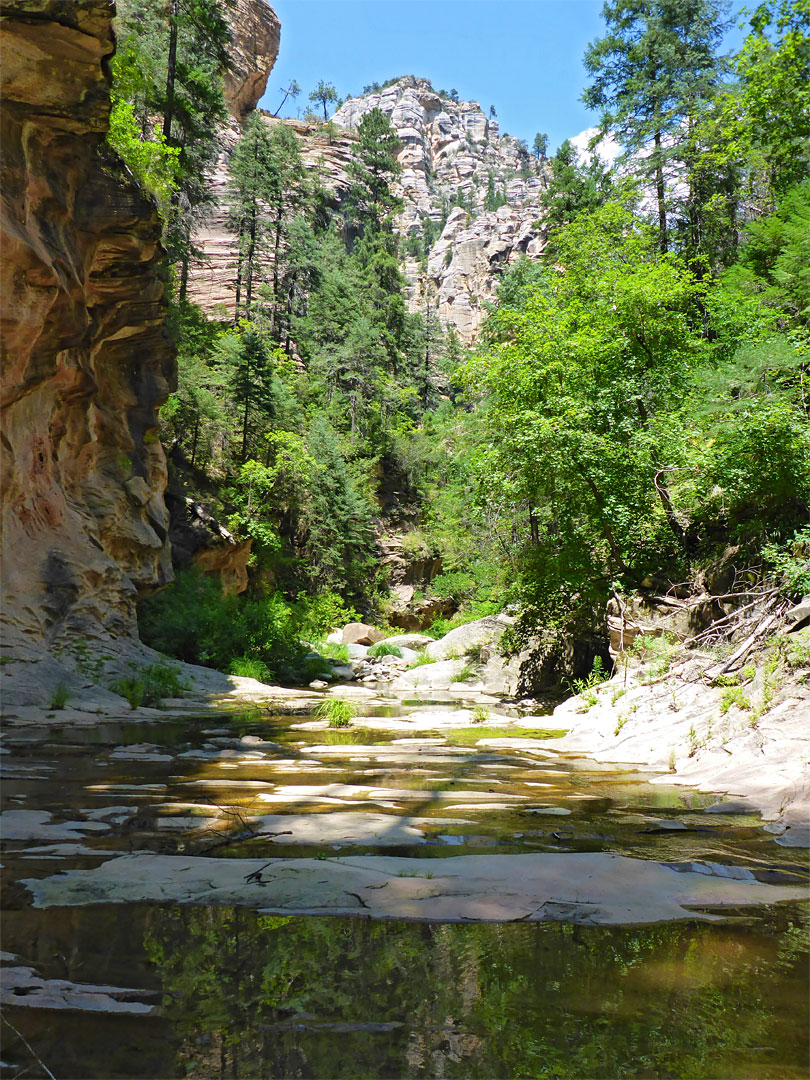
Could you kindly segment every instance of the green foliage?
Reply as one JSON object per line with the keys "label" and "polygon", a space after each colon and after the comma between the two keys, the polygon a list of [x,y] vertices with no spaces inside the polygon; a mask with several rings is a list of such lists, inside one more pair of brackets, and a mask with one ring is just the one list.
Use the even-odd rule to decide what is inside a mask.
{"label": "green foliage", "polygon": [[69,697],[69,692],[66,686],[59,684],[54,691],[51,697],[49,707],[52,710],[59,710],[64,709]]}
{"label": "green foliage", "polygon": [[270,669],[264,661],[254,656],[243,656],[232,658],[229,669],[230,673],[237,676],[251,678],[264,683],[271,683],[273,677]]}
{"label": "green foliage", "polygon": [[125,698],[129,704],[132,710],[139,708],[143,703],[145,695],[145,685],[142,679],[135,676],[129,676],[119,679],[112,683],[111,688],[114,692]]}
{"label": "green foliage", "polygon": [[489,720],[491,715],[490,710],[487,706],[481,705],[476,705],[473,711],[471,719],[471,723],[476,724],[480,724],[485,723]]}
{"label": "green foliage", "polygon": [[323,117],[325,123],[328,119],[328,106],[338,102],[338,95],[334,85],[320,80],[315,88],[309,95],[309,100],[323,109]]}
{"label": "green foliage", "polygon": [[788,593],[797,596],[810,595],[810,526],[794,533],[793,537],[784,544],[771,543],[763,545],[762,555],[767,565],[772,568]]}
{"label": "green foliage", "polygon": [[[164,203],[164,240],[172,261],[181,264],[180,295],[184,296],[189,263],[196,255],[191,239],[194,217],[213,198],[208,173],[218,151],[217,124],[226,117],[222,75],[229,62],[228,49],[230,33],[218,0],[196,0],[192,3],[174,3],[169,0],[156,0],[147,4],[139,0],[120,0],[116,20],[117,48],[112,60],[114,100],[128,102],[132,111],[119,113],[117,137],[125,152],[153,177],[165,174],[171,149],[171,172],[174,180],[168,205]],[[131,118],[140,128],[140,138],[156,147],[137,152],[131,142],[133,132]],[[156,116],[160,124],[160,138],[154,132]]]}
{"label": "green foliage", "polygon": [[160,707],[164,699],[180,697],[189,689],[189,684],[182,679],[177,669],[161,663],[139,666],[134,663],[130,663],[133,674],[115,681],[111,685],[111,689],[125,698],[133,710],[142,705]]}
{"label": "green foliage", "polygon": [[383,640],[373,645],[369,648],[368,655],[376,658],[386,656],[392,656],[402,658],[403,654],[401,649],[397,646]]}
{"label": "green foliage", "polygon": [[435,658],[430,657],[426,653],[422,652],[408,665],[408,671],[422,666],[438,662]]}
{"label": "green foliage", "polygon": [[740,686],[729,686],[724,689],[721,699],[720,707],[723,714],[725,714],[733,707],[746,711],[752,708],[751,703]]}
{"label": "green foliage", "polygon": [[729,140],[735,140],[763,174],[771,190],[776,193],[783,192],[806,177],[810,168],[810,11],[805,0],[770,0],[759,4],[753,10],[750,21],[751,31],[735,61],[738,78],[723,117]]}
{"label": "green foliage", "polygon": [[[687,173],[695,152],[693,132],[707,106],[720,90],[726,62],[716,53],[727,27],[728,3],[711,0],[649,0],[641,5],[634,0],[607,0],[603,9],[607,33],[587,47],[584,60],[591,81],[582,98],[588,107],[602,111],[601,129],[614,132],[634,170],[655,183],[660,250],[668,250],[668,200],[665,174]],[[685,213],[699,216],[700,205],[690,183]]]}
{"label": "green foliage", "polygon": [[173,193],[178,189],[180,181],[179,148],[170,146],[160,130],[159,124],[155,123],[150,137],[144,137],[141,128],[136,120],[134,106],[123,98],[113,96],[107,140],[110,145],[123,159],[141,185],[155,197],[162,215],[167,217]]}
{"label": "green foliage", "polygon": [[594,688],[600,686],[609,678],[609,674],[605,671],[604,662],[600,656],[596,656],[593,661],[592,670],[585,678],[578,678],[568,681],[569,688],[574,695],[581,695],[591,705],[596,704],[597,698],[592,692]]}
{"label": "green foliage", "polygon": [[[359,613],[344,601],[340,595],[327,589],[323,589],[310,596],[300,593],[298,599],[303,608],[302,627],[305,635],[316,637],[330,633],[334,628],[359,620]],[[345,659],[349,658],[347,654],[338,658]]]}
{"label": "green foliage", "polygon": [[480,462],[493,497],[529,509],[522,524],[528,543],[523,559],[546,617],[554,617],[553,596],[567,609],[575,592],[583,605],[601,601],[610,585],[634,565],[639,568],[673,547],[680,538],[671,521],[657,510],[661,495],[655,482],[658,453],[651,421],[657,412],[673,405],[703,347],[690,326],[689,311],[699,291],[694,280],[673,261],[657,253],[653,236],[620,205],[610,204],[560,231],[558,257],[566,272],[533,280],[510,292],[510,305],[494,312],[488,332],[489,348],[465,367],[467,383],[488,395],[485,419],[488,443]]}
{"label": "green foliage", "polygon": [[316,718],[328,720],[330,728],[341,728],[348,727],[357,714],[355,707],[351,702],[341,699],[331,698],[322,702],[315,711]]}
{"label": "green foliage", "polygon": [[549,170],[547,185],[541,194],[541,204],[545,212],[542,225],[552,234],[575,219],[578,215],[590,213],[605,203],[611,195],[612,182],[609,169],[604,166],[596,153],[592,153],[586,163],[580,164],[577,150],[569,140],[565,140],[548,162]]}
{"label": "green foliage", "polygon": [[293,673],[304,654],[299,638],[299,622],[294,609],[277,594],[257,599],[223,595],[218,582],[195,571],[179,573],[174,584],[162,592],[143,601],[139,609],[139,628],[144,641],[160,651],[188,662],[199,663],[227,671],[235,657],[255,658],[264,662],[275,678]]}

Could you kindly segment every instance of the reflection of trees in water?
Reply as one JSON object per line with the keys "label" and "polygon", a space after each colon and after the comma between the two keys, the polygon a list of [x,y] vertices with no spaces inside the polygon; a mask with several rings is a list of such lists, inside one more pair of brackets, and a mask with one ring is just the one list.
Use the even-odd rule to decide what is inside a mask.
{"label": "reflection of trees in water", "polygon": [[627,928],[584,928],[559,923],[454,925],[382,922],[360,919],[262,916],[242,909],[156,909],[146,939],[147,954],[161,971],[167,1013],[182,1041],[177,1064],[180,1073],[194,1077],[500,1077],[739,1076],[743,1074],[801,1076],[806,1057],[803,1038],[807,933],[782,910],[752,925],[662,925]]}

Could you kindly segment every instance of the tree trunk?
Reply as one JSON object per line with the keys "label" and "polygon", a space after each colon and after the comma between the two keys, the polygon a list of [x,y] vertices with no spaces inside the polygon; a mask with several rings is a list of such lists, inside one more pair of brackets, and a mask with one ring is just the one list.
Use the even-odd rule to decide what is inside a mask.
{"label": "tree trunk", "polygon": [[163,123],[163,135],[166,140],[170,139],[174,108],[175,85],[178,37],[178,14],[179,0],[172,0],[170,20],[170,33],[167,72],[166,95]]}
{"label": "tree trunk", "polygon": [[663,167],[662,134],[658,128],[654,135],[654,146],[656,190],[659,224],[659,245],[661,253],[667,253],[668,247],[664,172]]}
{"label": "tree trunk", "polygon": [[536,516],[532,507],[530,505],[529,510],[529,518],[531,541],[533,547],[539,547],[539,526]]}
{"label": "tree trunk", "polygon": [[251,220],[248,250],[246,260],[246,294],[245,313],[247,318],[250,318],[252,299],[253,274],[255,254],[257,222],[257,213],[255,204],[251,214]]}
{"label": "tree trunk", "polygon": [[[283,200],[280,198],[277,204],[276,211],[273,264],[273,306],[271,316],[271,336],[275,334],[276,327],[278,302],[280,287],[279,258],[283,218]],[[280,335],[276,340],[280,340]]]}

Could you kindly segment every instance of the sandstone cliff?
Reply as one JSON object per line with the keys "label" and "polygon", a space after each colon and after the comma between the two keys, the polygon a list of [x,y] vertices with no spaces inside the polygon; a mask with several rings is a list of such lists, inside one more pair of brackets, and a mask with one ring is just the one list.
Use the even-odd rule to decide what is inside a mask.
{"label": "sandstone cliff", "polygon": [[264,0],[233,0],[232,6],[226,8],[225,13],[230,25],[232,38],[229,50],[231,63],[225,75],[225,98],[232,116],[240,120],[253,110],[266,90],[268,77],[278,54],[280,38],[280,23],[275,13]]}
{"label": "sandstone cliff", "polygon": [[[474,340],[485,314],[484,302],[494,298],[499,272],[523,253],[534,258],[543,253],[544,241],[535,223],[543,214],[538,202],[544,183],[543,172],[516,139],[500,133],[496,119],[488,119],[477,102],[457,102],[438,95],[427,80],[405,76],[379,92],[347,100],[333,118],[337,125],[352,130],[373,107],[389,115],[402,146],[399,156],[402,172],[397,188],[405,204],[397,224],[402,234],[417,240],[440,229],[438,239],[432,242],[425,262],[411,256],[404,267],[410,286],[411,307],[418,309],[426,298],[445,326],[453,326],[465,343]],[[487,210],[493,195],[504,205]]]}
{"label": "sandstone cliff", "polygon": [[173,351],[164,329],[166,306],[157,210],[105,144],[109,110],[112,0],[17,0],[2,22],[2,406],[3,611],[5,647],[52,646],[78,639],[123,639],[136,634],[135,600],[171,577],[165,503],[166,462],[156,434],[156,409],[171,389],[175,371]]}
{"label": "sandstone cliff", "polygon": [[[536,223],[543,214],[538,202],[545,181],[542,169],[527,155],[516,139],[499,133],[497,122],[486,117],[477,102],[455,102],[438,96],[427,81],[405,76],[380,92],[348,100],[333,117],[340,130],[329,138],[320,125],[263,116],[270,127],[284,122],[298,134],[304,160],[339,204],[349,187],[347,168],[356,138],[353,131],[364,114],[376,106],[390,116],[402,145],[399,157],[403,170],[396,190],[405,203],[396,226],[403,240],[427,249],[426,256],[407,255],[404,262],[411,310],[423,310],[426,303],[446,327],[453,327],[464,342],[474,341],[485,314],[484,302],[494,299],[500,272],[521,255],[540,257],[545,241]],[[217,207],[194,237],[204,256],[201,264],[195,267],[189,286],[190,296],[211,313],[233,314],[237,252],[235,239],[226,226],[228,207],[228,162],[241,132],[236,120],[221,131],[222,152],[213,175]],[[493,195],[504,204],[489,211]]]}

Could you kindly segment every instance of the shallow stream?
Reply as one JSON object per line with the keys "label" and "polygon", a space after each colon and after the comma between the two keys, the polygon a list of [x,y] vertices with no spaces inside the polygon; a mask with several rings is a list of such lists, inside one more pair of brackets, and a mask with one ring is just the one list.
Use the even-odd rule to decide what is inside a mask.
{"label": "shallow stream", "polygon": [[[807,1074],[807,905],[792,900],[726,909],[712,922],[707,904],[683,919],[615,924],[585,888],[505,921],[481,906],[451,919],[431,913],[429,887],[460,857],[602,853],[666,865],[668,874],[773,887],[807,883],[807,851],[780,845],[756,815],[742,814],[722,797],[649,781],[650,775],[568,756],[485,724],[455,729],[449,704],[392,702],[369,705],[349,729],[310,730],[306,717],[245,713],[77,728],[7,726],[3,742],[4,932],[6,971],[2,1077],[126,1077],[653,1077],[804,1078]],[[151,853],[189,865],[197,859],[239,860],[267,895],[266,908],[189,896],[145,899],[137,894],[93,893],[95,869],[113,859]],[[327,876],[345,868],[387,866],[390,877],[366,890],[420,884],[427,917],[371,917],[370,894],[350,891],[341,915],[272,913],[274,884],[261,879],[262,864],[293,871],[315,860]]]}

